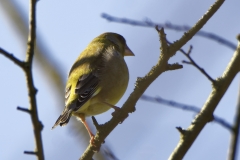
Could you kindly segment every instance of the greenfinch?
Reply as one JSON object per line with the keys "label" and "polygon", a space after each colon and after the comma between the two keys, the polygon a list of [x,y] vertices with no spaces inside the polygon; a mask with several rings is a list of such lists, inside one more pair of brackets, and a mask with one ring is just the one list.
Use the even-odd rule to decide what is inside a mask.
{"label": "greenfinch", "polygon": [[95,136],[90,130],[85,120],[85,116],[91,116],[100,114],[107,111],[111,108],[116,108],[114,105],[118,102],[125,92],[128,85],[129,78],[129,74],[127,66],[123,56],[134,56],[133,52],[129,48],[126,43],[124,37],[116,33],[109,33],[104,33],[94,39],[80,55],[75,62],[72,67],[69,73],[68,80],[66,85],[65,96],[65,108],[62,113],[57,120],[52,129],[59,125],[62,126],[66,125],[69,121],[72,115],[77,117],[83,123],[87,130],[89,134],[91,139]]}

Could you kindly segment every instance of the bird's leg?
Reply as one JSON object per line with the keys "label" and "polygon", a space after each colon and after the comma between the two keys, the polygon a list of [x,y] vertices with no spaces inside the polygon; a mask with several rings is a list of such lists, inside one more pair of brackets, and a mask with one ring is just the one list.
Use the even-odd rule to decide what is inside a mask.
{"label": "bird's leg", "polygon": [[106,102],[102,102],[115,110],[112,114],[112,116],[115,116],[119,118],[120,120],[120,124],[123,122],[128,115],[129,114],[124,114],[124,116],[119,116],[120,112],[121,111],[119,107],[113,105]]}
{"label": "bird's leg", "polygon": [[121,109],[118,107],[113,105],[106,102],[102,102],[112,108],[116,111],[119,111]]}
{"label": "bird's leg", "polygon": [[88,132],[90,137],[90,142],[93,146],[94,144],[94,136],[95,136],[91,131],[85,119],[85,115],[81,113],[77,113],[77,115],[75,112],[75,116],[77,116],[81,121],[84,125]]}

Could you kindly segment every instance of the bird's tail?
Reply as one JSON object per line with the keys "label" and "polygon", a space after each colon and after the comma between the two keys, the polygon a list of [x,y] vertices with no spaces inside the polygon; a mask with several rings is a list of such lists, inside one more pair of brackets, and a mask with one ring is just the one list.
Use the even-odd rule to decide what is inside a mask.
{"label": "bird's tail", "polygon": [[57,126],[59,125],[62,126],[66,125],[69,121],[71,116],[72,110],[72,109],[68,110],[65,110],[59,117],[52,128],[53,129]]}

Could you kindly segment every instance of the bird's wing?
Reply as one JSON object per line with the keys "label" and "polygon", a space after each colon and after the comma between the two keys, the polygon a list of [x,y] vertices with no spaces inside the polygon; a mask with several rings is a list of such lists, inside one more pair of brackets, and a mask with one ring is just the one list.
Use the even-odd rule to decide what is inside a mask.
{"label": "bird's wing", "polygon": [[[76,103],[75,103],[69,107],[66,107],[62,114],[59,117],[52,128],[53,129],[58,125],[63,126],[67,124],[71,116],[72,111],[76,111],[95,94],[96,94],[96,90],[98,89],[99,79],[94,73],[88,73],[90,74],[85,74],[79,77],[77,84],[76,82],[75,92],[78,96]],[[66,87],[65,98],[65,103],[66,103],[71,95],[71,90],[72,86],[71,86],[67,88]]]}
{"label": "bird's wing", "polygon": [[76,111],[86,102],[93,96],[95,92],[98,88],[99,81],[100,81],[98,77],[94,73],[85,74],[80,77],[76,85],[75,89],[75,93],[78,94],[78,98],[76,104],[76,105],[73,109],[73,111]]}

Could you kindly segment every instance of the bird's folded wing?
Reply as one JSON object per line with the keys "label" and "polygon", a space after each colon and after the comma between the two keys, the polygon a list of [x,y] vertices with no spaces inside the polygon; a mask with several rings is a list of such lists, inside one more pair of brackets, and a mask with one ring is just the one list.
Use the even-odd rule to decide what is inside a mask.
{"label": "bird's folded wing", "polygon": [[78,94],[78,98],[76,103],[76,107],[73,108],[73,111],[76,111],[86,102],[93,96],[97,89],[100,81],[98,77],[92,73],[88,73],[90,74],[85,74],[80,77],[76,85],[75,89],[75,93]]}

